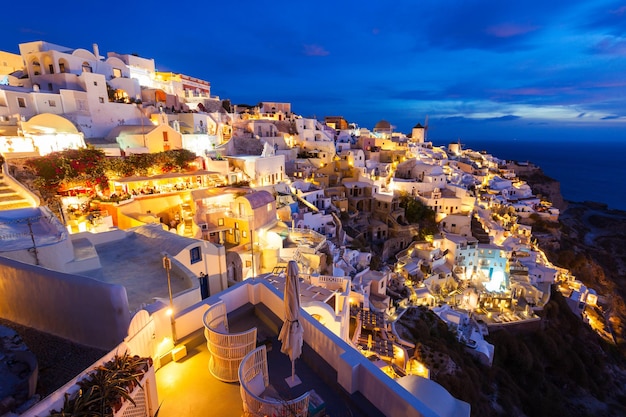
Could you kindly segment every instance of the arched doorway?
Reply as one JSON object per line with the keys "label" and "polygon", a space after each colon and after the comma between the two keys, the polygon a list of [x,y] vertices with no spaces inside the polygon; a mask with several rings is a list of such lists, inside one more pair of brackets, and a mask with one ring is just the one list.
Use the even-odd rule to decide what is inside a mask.
{"label": "arched doorway", "polygon": [[33,71],[33,75],[40,75],[42,74],[41,65],[38,59],[34,59],[31,63],[32,71]]}
{"label": "arched doorway", "polygon": [[238,253],[234,252],[227,252],[226,254],[227,276],[227,280],[230,286],[243,280],[242,273],[242,266],[243,264],[241,258]]}

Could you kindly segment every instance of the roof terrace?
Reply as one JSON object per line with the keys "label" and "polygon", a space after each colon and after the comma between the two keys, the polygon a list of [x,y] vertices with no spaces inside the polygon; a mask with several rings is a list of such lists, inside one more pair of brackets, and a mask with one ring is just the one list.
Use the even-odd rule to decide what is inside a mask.
{"label": "roof terrace", "polygon": [[[268,352],[269,383],[284,400],[293,398],[314,389],[321,402],[313,402],[309,415],[316,415],[324,407],[329,415],[371,416],[444,417],[469,417],[469,404],[455,399],[436,383],[413,375],[394,380],[351,345],[306,313],[301,314],[300,323],[304,329],[304,342],[302,355],[295,361],[295,372],[302,382],[291,389],[285,379],[291,376],[291,363],[288,356],[280,352],[281,345],[277,336],[285,315],[283,297],[279,290],[263,278],[246,280],[218,294],[176,313],[172,321],[164,308],[151,312],[139,311],[146,319],[146,325],[136,325],[134,318],[130,333],[122,345],[112,350],[111,354],[127,347],[131,354],[155,357],[157,400],[159,417],[210,415],[241,415],[243,411],[239,382],[229,383],[218,381],[209,370],[209,354],[204,338],[203,317],[208,308],[220,302],[224,303],[229,323],[229,333],[257,327],[257,345],[266,345]],[[24,416],[36,416],[58,407],[64,394],[57,392],[34,406]],[[155,410],[140,415],[155,416]],[[178,342],[173,345],[174,327]]]}

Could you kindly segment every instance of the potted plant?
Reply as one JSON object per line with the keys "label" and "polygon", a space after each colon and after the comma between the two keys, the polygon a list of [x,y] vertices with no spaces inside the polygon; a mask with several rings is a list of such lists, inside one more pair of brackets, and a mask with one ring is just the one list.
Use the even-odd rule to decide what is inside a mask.
{"label": "potted plant", "polygon": [[151,358],[144,358],[137,356],[132,356],[127,352],[121,355],[116,355],[109,361],[102,365],[98,366],[77,383],[80,388],[75,395],[65,394],[64,404],[60,411],[52,410],[49,417],[83,416],[88,417],[105,417],[113,416],[121,408],[126,400],[135,405],[131,394],[138,385],[142,390],[143,388],[139,382],[152,364]]}

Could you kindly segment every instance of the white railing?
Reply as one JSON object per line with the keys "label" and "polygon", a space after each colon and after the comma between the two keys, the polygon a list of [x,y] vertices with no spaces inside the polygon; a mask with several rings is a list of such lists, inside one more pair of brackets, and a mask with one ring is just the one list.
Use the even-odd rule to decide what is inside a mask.
{"label": "white railing", "polygon": [[209,370],[214,377],[222,381],[229,382],[234,382],[238,380],[238,371],[242,358],[256,347],[256,341],[257,331],[256,327],[250,329],[243,332],[235,333],[229,333],[226,306],[224,302],[218,302],[210,307],[205,313],[203,317],[203,322],[205,327],[204,334],[207,341],[207,346],[211,356],[209,363]]}
{"label": "white railing", "polygon": [[[243,403],[244,415],[264,417],[265,416],[288,417],[308,417],[309,391],[294,399],[288,400],[281,399],[270,387],[268,370],[266,346],[262,345],[253,351],[247,354],[242,361],[239,370],[240,391]],[[272,394],[263,395],[269,392]]]}

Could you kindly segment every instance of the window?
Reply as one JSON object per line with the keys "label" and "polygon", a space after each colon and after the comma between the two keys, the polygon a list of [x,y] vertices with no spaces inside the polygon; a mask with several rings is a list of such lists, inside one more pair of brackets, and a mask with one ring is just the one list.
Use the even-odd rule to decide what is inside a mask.
{"label": "window", "polygon": [[224,218],[219,218],[218,221],[218,226],[223,226],[224,224]]}
{"label": "window", "polygon": [[164,131],[162,132],[163,134],[163,140],[164,142],[168,142],[168,132]]}
{"label": "window", "polygon": [[247,232],[245,229],[242,233],[242,237],[245,238],[247,238]]}
{"label": "window", "polygon": [[48,90],[50,91],[54,90],[53,89],[52,83],[48,83]]}
{"label": "window", "polygon": [[65,71],[65,63],[60,62],[59,65],[59,69],[61,73],[64,73]]}
{"label": "window", "polygon": [[200,246],[190,249],[190,263],[193,264],[201,261],[202,259],[202,255],[200,250]]}
{"label": "window", "polygon": [[121,69],[115,68],[113,68],[113,76],[114,78],[118,78],[122,77],[122,73]]}
{"label": "window", "polygon": [[250,260],[246,260],[246,267],[248,268],[252,266],[252,264]]}
{"label": "window", "polygon": [[235,229],[239,229],[239,225],[238,222],[235,222]]}
{"label": "window", "polygon": [[26,107],[25,100],[24,98],[18,97],[17,99],[18,105],[19,107],[24,108]]}
{"label": "window", "polygon": [[99,97],[99,101],[100,103],[104,103],[104,98],[103,97]]}
{"label": "window", "polygon": [[56,103],[55,100],[49,100],[48,104],[49,104],[50,107],[56,107]]}
{"label": "window", "polygon": [[94,86],[97,86],[98,85],[97,81],[95,81],[93,82]]}

